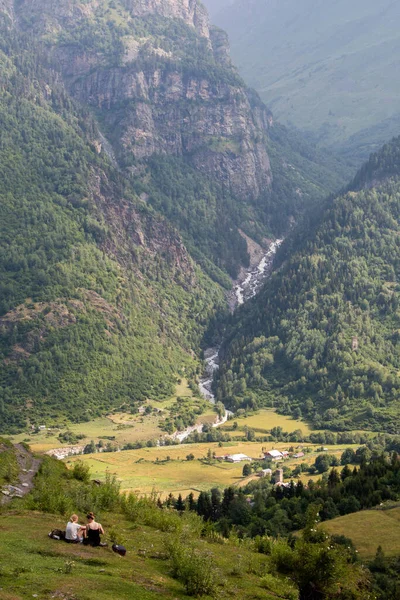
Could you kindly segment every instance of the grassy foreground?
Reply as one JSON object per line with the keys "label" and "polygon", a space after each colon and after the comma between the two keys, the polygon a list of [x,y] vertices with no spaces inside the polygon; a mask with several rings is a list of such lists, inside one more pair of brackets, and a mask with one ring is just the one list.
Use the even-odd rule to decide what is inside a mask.
{"label": "grassy foreground", "polygon": [[[262,577],[267,571],[268,557],[255,553],[253,547],[236,541],[201,539],[199,533],[200,520],[192,514],[180,519],[175,512],[155,521],[151,526],[125,519],[121,514],[103,513],[100,518],[106,533],[116,529],[127,550],[126,558],[114,554],[110,546],[106,548],[93,548],[71,545],[48,538],[47,533],[55,527],[65,529],[66,519],[58,515],[44,514],[34,511],[14,510],[0,515],[0,597],[4,600],[25,600],[33,597],[43,600],[58,598],[65,600],[107,600],[113,598],[120,600],[149,600],[163,598],[167,600],[176,600],[189,598],[180,582],[172,577],[171,563],[166,552],[168,541],[174,543],[184,534],[188,548],[194,548],[197,556],[206,556],[218,578],[217,597],[222,600],[235,596],[243,600],[272,600],[278,596],[264,588]],[[280,598],[290,600],[296,598],[297,594],[284,578],[272,578],[274,589],[281,589]],[[151,516],[147,514],[147,520],[151,521]],[[206,600],[209,595],[202,595]]]}
{"label": "grassy foreground", "polygon": [[[355,600],[373,600],[362,563],[354,564],[349,549],[338,545],[326,534],[315,530],[316,507],[309,507],[305,529],[290,545],[287,540],[264,537],[240,539],[239,531],[231,529],[229,539],[223,538],[216,523],[206,522],[187,506],[177,510],[167,506],[159,507],[155,497],[141,498],[133,494],[122,494],[114,478],[108,477],[102,486],[94,485],[86,465],[78,462],[70,472],[61,462],[45,456],[35,479],[35,488],[23,499],[15,499],[11,505],[0,510],[0,598],[7,600],[26,600],[33,597],[42,600],[57,598],[64,600],[105,600],[109,598],[143,600],[162,598],[176,600],[199,596],[205,599],[226,600],[234,595],[241,600],[300,600],[310,588],[320,590],[318,598],[334,598],[341,589],[344,598]],[[106,530],[107,548],[89,548],[50,539],[47,534],[53,527],[64,529],[69,515],[74,511],[82,517],[91,507]],[[114,554],[110,546],[114,541],[124,544],[128,551],[125,558]],[[244,506],[239,494],[228,506]]]}
{"label": "grassy foreground", "polygon": [[[165,559],[164,545],[166,534],[156,529],[131,523],[113,515],[102,515],[102,523],[106,530],[117,526],[128,550],[127,556],[123,558],[112,552],[111,548],[92,548],[70,545],[50,539],[46,536],[53,527],[65,528],[65,519],[56,516],[30,512],[15,512],[0,516],[0,560],[1,564],[0,579],[0,597],[4,600],[18,600],[36,597],[42,600],[50,598],[60,598],[81,600],[126,599],[148,600],[162,597],[168,599],[187,598],[180,583],[170,576],[170,565]],[[248,572],[243,580],[228,574],[238,560],[244,565],[248,564],[254,554],[244,548],[199,542],[212,556],[214,562],[224,573],[221,584],[222,597],[227,597],[233,593],[240,594],[240,598],[273,598],[260,591],[257,597],[257,576]],[[257,561],[262,561],[262,557],[256,556]]]}

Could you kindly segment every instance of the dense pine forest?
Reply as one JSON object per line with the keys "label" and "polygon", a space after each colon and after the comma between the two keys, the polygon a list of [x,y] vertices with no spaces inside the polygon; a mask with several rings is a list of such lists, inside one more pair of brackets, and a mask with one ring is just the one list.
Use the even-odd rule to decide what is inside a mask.
{"label": "dense pine forest", "polygon": [[397,336],[399,327],[398,294],[399,261],[398,250],[400,196],[398,151],[400,140],[396,139],[372,157],[359,173],[347,192],[326,204],[325,209],[307,223],[310,232],[304,236],[304,229],[299,230],[288,243],[292,253],[273,276],[259,296],[238,312],[233,319],[223,350],[223,360],[218,382],[218,398],[228,398],[229,407],[273,405],[285,414],[292,414],[310,419],[316,426],[342,430],[354,428],[370,428],[394,433],[398,431],[399,363],[399,348]]}
{"label": "dense pine forest", "polygon": [[[318,507],[319,522],[328,521],[337,517],[376,507],[386,502],[388,506],[398,502],[400,494],[399,470],[400,466],[397,453],[383,454],[377,443],[371,452],[368,447],[362,447],[355,453],[351,448],[344,451],[340,462],[333,468],[326,467],[325,476],[317,480],[304,481],[293,478],[287,486],[276,486],[269,479],[253,480],[241,489],[227,488],[222,492],[216,488],[208,492],[202,492],[196,501],[192,496],[185,499],[182,505],[179,499],[167,499],[166,505],[173,506],[178,510],[188,509],[195,511],[207,522],[215,523],[217,530],[228,536],[234,531],[243,537],[270,536],[274,537],[287,536],[306,527],[310,507]],[[322,472],[324,460],[329,459],[329,455],[321,454],[317,460],[317,466]],[[398,439],[387,444],[388,447],[399,447]]]}

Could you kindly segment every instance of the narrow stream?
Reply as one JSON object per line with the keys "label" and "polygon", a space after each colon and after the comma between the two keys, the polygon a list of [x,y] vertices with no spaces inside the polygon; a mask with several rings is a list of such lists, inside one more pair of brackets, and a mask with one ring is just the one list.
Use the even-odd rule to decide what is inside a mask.
{"label": "narrow stream", "polygon": [[[270,245],[265,254],[257,265],[249,270],[243,280],[235,286],[234,290],[235,302],[235,307],[239,306],[252,297],[259,291],[262,285],[271,273],[275,255],[283,240],[279,239]],[[213,347],[206,350],[204,354],[205,362],[205,369],[204,374],[199,383],[200,392],[206,400],[215,405],[216,401],[215,396],[212,390],[213,377],[215,372],[219,367],[219,347]],[[200,433],[204,425],[201,424],[190,427],[183,431],[174,433],[171,437],[182,442],[191,434],[196,431]],[[221,419],[217,419],[212,427],[217,427],[225,423],[233,413],[225,408],[225,415]]]}

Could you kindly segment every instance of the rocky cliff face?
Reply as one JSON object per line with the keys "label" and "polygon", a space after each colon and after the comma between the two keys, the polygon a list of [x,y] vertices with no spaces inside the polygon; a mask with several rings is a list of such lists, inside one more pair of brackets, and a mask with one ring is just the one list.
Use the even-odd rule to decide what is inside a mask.
{"label": "rocky cliff face", "polygon": [[13,0],[0,0],[0,13],[5,13],[9,17],[13,19],[14,15],[14,11]]}
{"label": "rocky cliff face", "polygon": [[[36,30],[45,33],[60,31],[64,28],[72,26],[82,20],[92,17],[94,13],[101,3],[100,0],[89,0],[86,2],[79,2],[75,0],[67,0],[63,1],[55,0],[33,0],[30,2],[24,1],[19,3],[15,10],[20,17],[20,23],[25,27],[30,27],[33,25]],[[15,4],[12,0],[10,3]],[[7,2],[9,0],[2,0]]]}
{"label": "rocky cliff face", "polygon": [[209,22],[207,10],[198,0],[123,0],[123,3],[130,12],[133,17],[143,17],[149,15],[158,15],[167,18],[182,19],[188,25],[193,26],[202,37],[209,38]]}
{"label": "rocky cliff face", "polygon": [[[272,176],[265,144],[270,114],[261,104],[255,109],[247,90],[230,62],[226,35],[216,28],[210,31],[207,11],[198,0],[120,0],[117,15],[125,21],[124,27],[114,26],[109,51],[101,47],[100,38],[109,26],[100,0],[93,0],[85,4],[74,1],[36,0],[21,2],[19,14],[28,16],[38,31],[46,32],[47,45],[55,63],[61,69],[71,93],[82,102],[100,111],[105,133],[113,144],[117,157],[124,166],[135,164],[157,154],[182,156],[203,173],[216,179],[237,197],[248,200],[257,199],[270,184]],[[120,54],[110,59],[110,52],[120,44]],[[89,34],[96,40],[88,44]],[[86,28],[89,33],[85,36],[82,32]]]}
{"label": "rocky cliff face", "polygon": [[141,271],[146,271],[146,264],[167,261],[170,279],[186,290],[197,288],[199,284],[195,272],[193,263],[177,231],[159,216],[140,213],[138,206],[122,196],[115,202],[115,192],[112,185],[103,171],[98,170],[93,172],[90,181],[90,193],[91,201],[100,214],[104,216],[111,234],[102,242],[102,248],[129,272],[141,277]]}
{"label": "rocky cliff face", "polygon": [[[269,161],[262,135],[268,128],[268,112],[261,108],[253,110],[245,90],[222,83],[212,83],[205,77],[192,76],[187,77],[176,71],[169,72],[160,68],[137,69],[133,67],[91,71],[84,77],[75,77],[70,83],[71,90],[79,100],[102,110],[107,128],[118,150],[120,158],[127,162],[130,155],[137,159],[145,159],[154,154],[182,155],[189,156],[192,163],[200,170],[216,178],[241,197],[257,198],[269,184],[271,177]],[[129,107],[121,112],[120,107],[125,105]],[[118,130],[118,139],[114,134]]]}

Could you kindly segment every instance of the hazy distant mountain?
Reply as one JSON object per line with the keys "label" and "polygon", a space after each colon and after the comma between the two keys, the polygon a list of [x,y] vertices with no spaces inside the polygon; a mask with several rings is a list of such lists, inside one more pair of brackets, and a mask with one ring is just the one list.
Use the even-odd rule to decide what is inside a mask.
{"label": "hazy distant mountain", "polygon": [[221,11],[221,10],[226,8],[233,4],[235,0],[203,0],[203,4],[207,7],[210,17],[212,18]]}
{"label": "hazy distant mountain", "polygon": [[323,144],[341,146],[367,154],[379,144],[400,132],[400,82],[397,76],[400,58],[400,32],[398,26],[400,15],[400,3],[392,0],[354,0],[350,2],[343,0],[334,0],[328,3],[320,0],[235,0],[232,6],[222,8],[213,18],[216,24],[227,30],[230,36],[233,57],[247,83],[257,89],[279,120],[316,133]]}

